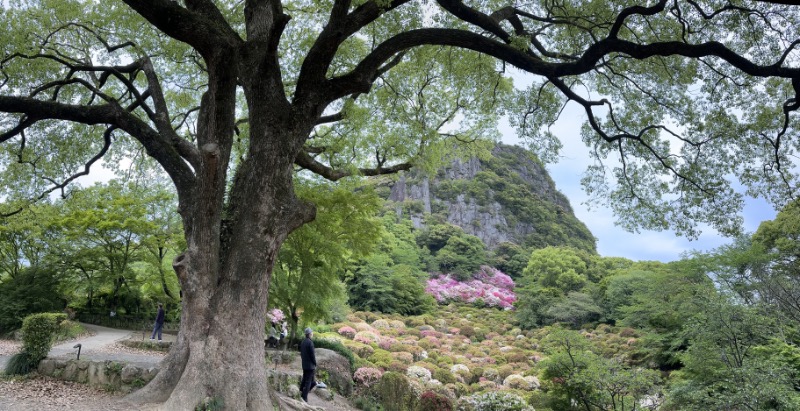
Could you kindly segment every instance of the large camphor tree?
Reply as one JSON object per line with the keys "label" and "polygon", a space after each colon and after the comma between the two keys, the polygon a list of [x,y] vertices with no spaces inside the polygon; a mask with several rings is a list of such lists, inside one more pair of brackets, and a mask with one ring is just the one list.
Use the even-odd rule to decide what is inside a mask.
{"label": "large camphor tree", "polygon": [[[625,227],[668,228],[692,237],[705,223],[723,232],[735,232],[744,194],[763,196],[780,206],[796,194],[797,174],[792,160],[798,148],[796,111],[800,106],[798,7],[772,2],[705,0],[515,0],[371,0],[105,0],[4,0],[0,20],[0,124],[3,214],[10,215],[55,192],[67,192],[69,183],[99,161],[115,165],[121,158],[151,158],[174,183],[188,249],[173,261],[182,289],[181,333],[154,380],[134,395],[134,399],[163,401],[168,410],[192,409],[206,397],[221,399],[230,410],[271,410],[262,345],[271,271],[282,241],[295,229],[315,218],[315,206],[296,197],[292,179],[321,177],[330,180],[387,174],[485,151],[485,141],[495,139],[497,119],[504,115],[544,162],[557,158],[560,142],[548,129],[569,101],[585,111],[584,141],[595,160],[583,180],[590,193],[611,203]],[[525,90],[509,87],[512,70],[531,83]]]}

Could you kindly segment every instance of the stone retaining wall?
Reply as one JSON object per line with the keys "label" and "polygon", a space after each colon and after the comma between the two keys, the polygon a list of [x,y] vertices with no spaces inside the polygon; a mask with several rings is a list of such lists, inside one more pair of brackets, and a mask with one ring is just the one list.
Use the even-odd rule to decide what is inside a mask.
{"label": "stone retaining wall", "polygon": [[158,371],[158,367],[154,366],[148,368],[116,361],[97,361],[57,359],[48,358],[41,361],[38,367],[39,374],[45,375],[64,380],[78,382],[114,391],[130,392],[145,385],[154,378]]}

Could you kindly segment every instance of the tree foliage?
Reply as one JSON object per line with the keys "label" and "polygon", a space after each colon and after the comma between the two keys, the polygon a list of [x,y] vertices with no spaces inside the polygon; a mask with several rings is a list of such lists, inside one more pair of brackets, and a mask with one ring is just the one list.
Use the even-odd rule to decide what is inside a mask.
{"label": "tree foliage", "polygon": [[22,269],[17,275],[0,282],[0,335],[4,335],[19,329],[22,325],[24,318],[31,314],[46,312],[57,312],[66,307],[66,299],[62,297],[59,291],[59,274],[56,270],[35,266]]}
{"label": "tree foliage", "polygon": [[761,224],[752,238],[752,245],[744,260],[747,264],[727,265],[738,267],[744,272],[746,281],[743,285],[748,285],[751,293],[757,294],[750,297],[762,299],[790,318],[796,323],[800,322],[800,279],[797,274],[800,267],[800,204],[793,202],[779,212],[775,220],[766,221]]}
{"label": "tree foliage", "polygon": [[623,411],[639,409],[641,401],[648,397],[655,399],[658,393],[659,375],[653,370],[626,367],[617,360],[605,358],[594,353],[585,337],[574,331],[554,329],[547,337],[545,342],[549,355],[543,365],[543,377],[551,381],[550,388],[553,392],[550,401],[553,409],[615,410]]}
{"label": "tree foliage", "polygon": [[435,302],[431,296],[425,293],[424,279],[428,276],[416,267],[403,264],[394,265],[385,255],[378,254],[369,257],[359,264],[348,283],[348,290],[351,307],[359,310],[401,314],[406,315],[417,315],[426,313],[434,308]]}
{"label": "tree foliage", "polygon": [[380,235],[380,224],[374,216],[379,206],[379,201],[371,190],[352,191],[346,187],[340,187],[306,181],[297,189],[298,195],[313,201],[319,206],[316,220],[304,226],[291,234],[280,251],[276,268],[271,280],[270,288],[272,300],[271,305],[286,311],[291,319],[292,335],[296,335],[300,312],[304,322],[311,323],[321,320],[330,320],[331,308],[335,300],[346,300],[343,280],[346,268],[353,260],[369,255]]}
{"label": "tree foliage", "polygon": [[684,329],[690,344],[686,352],[679,355],[685,367],[674,376],[675,381],[670,397],[670,404],[677,409],[686,408],[716,410],[744,409],[759,410],[785,410],[796,409],[800,404],[800,396],[796,389],[797,371],[778,356],[769,355],[767,351],[756,349],[768,344],[768,337],[780,332],[774,318],[764,315],[760,308],[729,303],[724,296],[711,296],[698,300],[699,310]]}

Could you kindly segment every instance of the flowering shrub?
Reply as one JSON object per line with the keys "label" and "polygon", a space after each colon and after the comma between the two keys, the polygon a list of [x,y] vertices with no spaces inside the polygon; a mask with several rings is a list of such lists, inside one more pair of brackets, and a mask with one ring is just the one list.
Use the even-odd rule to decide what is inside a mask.
{"label": "flowering shrub", "polygon": [[393,358],[406,365],[408,365],[414,362],[414,358],[412,354],[407,352],[393,352],[392,355]]}
{"label": "flowering shrub", "polygon": [[527,390],[533,390],[538,388],[538,384],[534,384],[534,380],[526,378],[519,374],[512,374],[503,379],[503,385],[507,387],[512,389]]}
{"label": "flowering shrub", "polygon": [[393,351],[391,350],[392,346],[398,345],[397,344],[397,340],[391,337],[387,337],[383,336],[385,337],[381,337],[379,342],[378,343],[379,347],[383,349]]}
{"label": "flowering shrub", "polygon": [[344,326],[340,328],[339,327],[338,332],[339,334],[348,338],[352,339],[354,338],[356,334],[356,330],[353,328],[348,326]]}
{"label": "flowering shrub", "polygon": [[422,341],[426,341],[428,342],[430,347],[440,347],[441,345],[441,341],[437,338],[433,336],[428,336]]}
{"label": "flowering shrub", "polygon": [[505,392],[493,391],[495,392],[485,392],[461,398],[457,410],[462,411],[533,411],[533,407],[528,406],[524,400],[516,394]]}
{"label": "flowering shrub", "polygon": [[454,279],[448,275],[428,280],[426,290],[430,294],[440,303],[446,303],[452,301],[457,301],[507,309],[511,309],[517,297],[513,291],[514,285],[513,280],[505,274],[493,268],[484,266],[474,277],[472,281],[461,282]]}
{"label": "flowering shrub", "polygon": [[474,278],[485,283],[490,284],[502,289],[513,290],[515,285],[511,277],[492,267],[482,265],[480,271],[474,275]]}
{"label": "flowering shrub", "polygon": [[439,338],[443,336],[444,335],[440,332],[433,330],[422,330],[419,334],[423,337],[435,337]]}
{"label": "flowering shrub", "polygon": [[421,395],[417,410],[423,411],[452,411],[453,407],[451,401],[446,397],[431,391],[427,391]]}
{"label": "flowering shrub", "polygon": [[386,329],[390,328],[389,322],[387,320],[383,319],[380,319],[376,320],[371,324],[373,328],[380,329]]}
{"label": "flowering shrub", "polygon": [[421,380],[426,382],[430,380],[432,376],[431,371],[425,368],[416,365],[412,365],[407,369],[406,373],[409,377]]}
{"label": "flowering shrub", "polygon": [[354,325],[354,328],[359,331],[369,331],[373,329],[370,325],[364,322],[359,322]]}
{"label": "flowering shrub", "polygon": [[369,331],[358,331],[354,337],[354,341],[360,342],[366,344],[370,344],[378,341],[379,339],[377,335]]}
{"label": "flowering shrub", "polygon": [[468,375],[470,372],[469,368],[466,365],[462,364],[456,364],[450,367],[450,369],[451,373],[456,374]]}
{"label": "flowering shrub", "polygon": [[363,367],[356,370],[353,376],[354,381],[358,384],[362,385],[366,387],[370,387],[379,382],[383,374],[383,373],[380,369],[369,367]]}
{"label": "flowering shrub", "polygon": [[267,316],[269,321],[278,324],[285,320],[285,314],[280,309],[276,308],[273,309],[268,311]]}

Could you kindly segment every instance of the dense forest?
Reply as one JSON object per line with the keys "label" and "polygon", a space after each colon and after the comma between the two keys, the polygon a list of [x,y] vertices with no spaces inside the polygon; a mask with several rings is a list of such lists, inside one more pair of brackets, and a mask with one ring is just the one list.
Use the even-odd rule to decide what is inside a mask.
{"label": "dense forest", "polygon": [[[670,264],[596,255],[592,236],[565,205],[545,200],[520,177],[521,162],[508,156],[515,150],[504,148],[497,157],[481,160],[473,178],[447,180],[448,168],[430,178],[431,212],[413,198],[389,200],[400,179],[409,187],[426,177],[420,174],[355,186],[297,179],[297,195],[318,204],[317,219],[293,232],[281,248],[270,288],[269,312],[286,319],[294,336],[306,325],[319,330],[319,337],[345,345],[355,355],[355,383],[363,389],[385,378],[407,377],[417,391],[430,392],[466,409],[607,410],[659,409],[666,410],[792,410],[800,408],[800,282],[797,275],[800,251],[800,204],[792,203],[753,233],[716,250],[694,253]],[[85,321],[132,327],[150,323],[157,302],[165,302],[172,327],[178,326],[181,294],[171,260],[185,247],[179,222],[174,216],[175,199],[166,189],[156,186],[113,181],[73,191],[67,198],[49,201],[6,219],[0,230],[0,333],[8,335],[19,328],[24,317],[30,313],[65,310]],[[519,242],[505,241],[490,245],[448,220],[448,193],[472,193],[462,203],[473,201],[486,209],[496,201],[505,220],[535,225]],[[375,409],[381,401],[369,401],[372,390],[359,391],[355,402],[365,409]]]}

